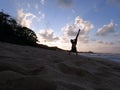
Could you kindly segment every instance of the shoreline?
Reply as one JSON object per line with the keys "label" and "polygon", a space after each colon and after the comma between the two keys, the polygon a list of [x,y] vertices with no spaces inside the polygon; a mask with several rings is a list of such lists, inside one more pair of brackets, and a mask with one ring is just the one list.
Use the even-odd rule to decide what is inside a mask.
{"label": "shoreline", "polygon": [[108,54],[104,53],[91,53],[93,54],[89,53],[81,53],[78,55],[82,55],[88,57],[99,58],[104,59],[108,61],[111,61],[120,63],[120,54],[112,54],[108,53],[110,54],[106,53]]}

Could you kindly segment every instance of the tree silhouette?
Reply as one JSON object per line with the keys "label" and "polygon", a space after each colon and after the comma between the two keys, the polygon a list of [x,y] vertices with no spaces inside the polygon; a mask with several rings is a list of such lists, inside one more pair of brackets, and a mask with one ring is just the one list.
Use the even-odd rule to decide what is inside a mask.
{"label": "tree silhouette", "polygon": [[34,31],[26,27],[22,27],[22,26],[17,24],[16,20],[9,15],[5,13],[2,11],[0,13],[0,41],[8,42],[13,43],[19,44],[30,45],[36,45],[37,37]]}

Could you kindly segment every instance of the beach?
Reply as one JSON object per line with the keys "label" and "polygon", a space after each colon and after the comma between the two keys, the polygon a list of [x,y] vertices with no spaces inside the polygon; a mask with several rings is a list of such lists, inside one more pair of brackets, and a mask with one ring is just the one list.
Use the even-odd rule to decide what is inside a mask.
{"label": "beach", "polygon": [[0,90],[120,90],[120,63],[118,62],[111,61],[93,57],[87,57],[79,54],[79,56],[75,56],[74,54],[69,55],[68,52],[59,50],[50,50],[34,47],[28,46],[24,46],[6,43],[0,42]]}

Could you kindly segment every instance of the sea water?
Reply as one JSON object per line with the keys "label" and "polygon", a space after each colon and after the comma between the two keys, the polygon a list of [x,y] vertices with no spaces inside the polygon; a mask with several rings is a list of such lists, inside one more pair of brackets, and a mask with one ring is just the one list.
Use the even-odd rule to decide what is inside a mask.
{"label": "sea water", "polygon": [[120,54],[109,54],[97,53],[80,53],[80,55],[87,56],[87,57],[91,57],[104,58],[104,59],[113,61],[120,62]]}

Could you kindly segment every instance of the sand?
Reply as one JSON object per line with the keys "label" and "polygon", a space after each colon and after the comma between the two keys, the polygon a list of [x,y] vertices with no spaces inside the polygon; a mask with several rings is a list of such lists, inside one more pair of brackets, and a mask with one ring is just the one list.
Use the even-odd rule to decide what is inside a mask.
{"label": "sand", "polygon": [[68,55],[68,53],[64,51],[56,51],[39,48],[32,47],[28,46],[23,46],[6,43],[1,43],[0,41],[0,90],[120,90],[120,63],[115,62],[98,58],[91,58],[85,57],[81,55],[77,56],[73,55]]}

